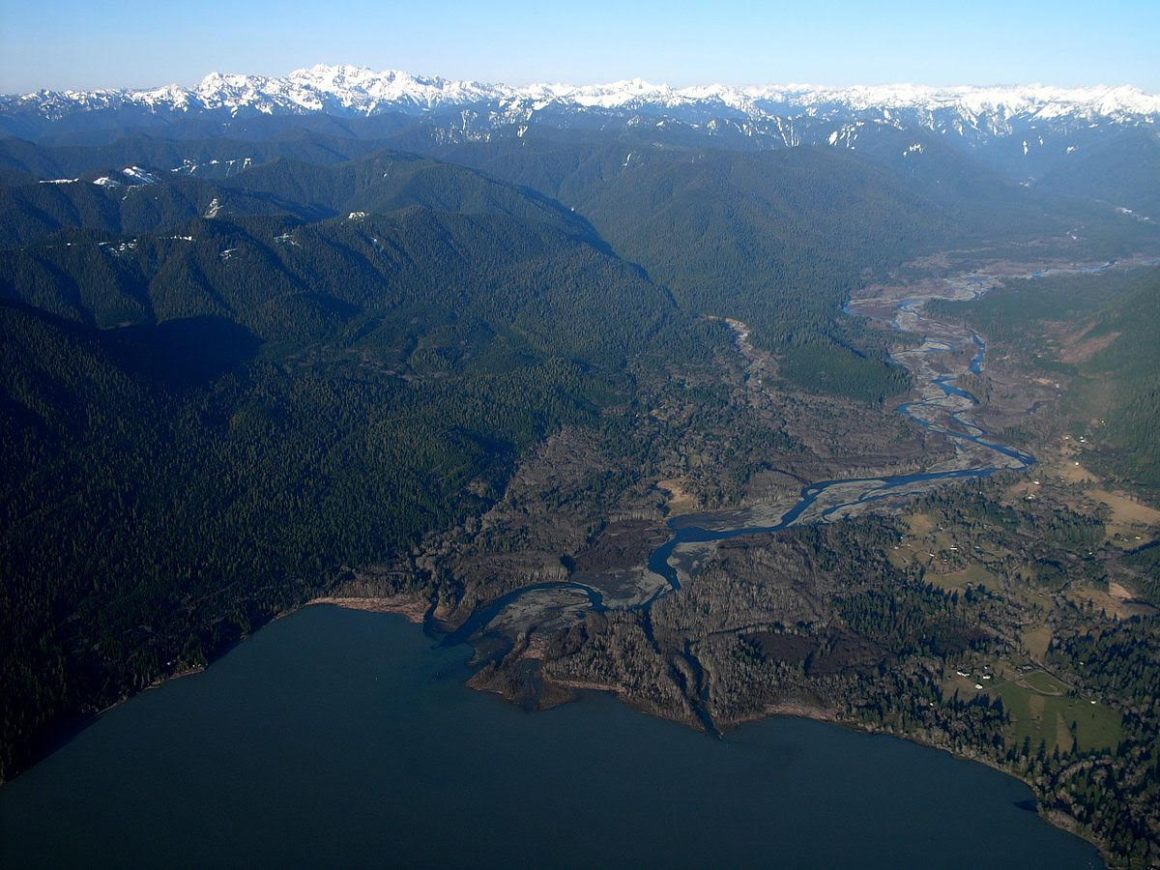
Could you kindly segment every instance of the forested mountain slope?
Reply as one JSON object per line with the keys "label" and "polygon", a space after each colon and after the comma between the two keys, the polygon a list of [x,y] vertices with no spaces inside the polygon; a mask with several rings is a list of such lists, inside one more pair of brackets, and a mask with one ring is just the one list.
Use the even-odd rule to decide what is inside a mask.
{"label": "forested mountain slope", "polygon": [[[609,255],[582,222],[534,197],[507,189],[474,200],[472,215],[413,204],[387,213],[304,224],[275,217],[195,219],[173,230],[127,237],[70,229],[33,245],[2,251],[0,403],[4,447],[1,621],[8,639],[0,666],[5,702],[0,741],[5,776],[40,753],[58,730],[159,677],[198,664],[273,614],[303,602],[351,565],[365,564],[412,546],[424,534],[478,512],[501,492],[516,456],[565,422],[586,423],[629,388],[625,360],[649,353],[662,359],[687,342],[688,319],[636,268]],[[440,188],[444,206],[467,202],[452,185]],[[444,171],[481,183],[476,174],[447,166]]]}

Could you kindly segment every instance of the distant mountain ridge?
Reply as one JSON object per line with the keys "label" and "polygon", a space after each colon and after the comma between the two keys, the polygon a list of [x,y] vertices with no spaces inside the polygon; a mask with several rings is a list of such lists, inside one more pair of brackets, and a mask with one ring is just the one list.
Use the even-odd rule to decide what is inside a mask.
{"label": "distant mountain ridge", "polygon": [[386,113],[424,114],[451,109],[473,110],[475,122],[486,119],[485,127],[532,123],[539,116],[561,111],[579,114],[635,113],[665,115],[712,125],[715,120],[755,123],[751,136],[772,122],[803,118],[836,118],[869,115],[888,123],[996,134],[1011,133],[1019,123],[1074,121],[1154,125],[1160,117],[1160,97],[1129,86],[1111,87],[1059,88],[1043,86],[937,88],[911,85],[862,86],[843,88],[796,84],[741,87],[711,85],[674,88],[637,79],[601,85],[538,84],[521,87],[418,76],[395,70],[376,72],[362,67],[319,65],[277,77],[212,73],[191,89],[173,85],[150,89],[74,91],[39,91],[28,95],[0,97],[0,114],[57,120],[80,113],[131,108],[157,114],[243,116],[324,113],[368,117]]}
{"label": "distant mountain ridge", "polygon": [[1063,116],[1128,123],[1143,121],[1155,123],[1160,112],[1160,97],[1131,86],[1063,88],[1038,85],[999,87],[933,87],[903,84],[874,86],[834,87],[803,84],[778,84],[737,87],[714,84],[677,88],[636,79],[595,85],[535,84],[522,87],[419,76],[396,70],[377,71],[350,65],[315,65],[280,77],[211,73],[193,88],[170,85],[149,89],[116,89],[49,91],[0,98],[4,112],[31,110],[50,118],[81,111],[138,106],[157,111],[188,112],[224,110],[235,115],[250,111],[264,114],[333,111],[372,115],[389,111],[423,112],[439,108],[476,106],[489,103],[511,114],[533,114],[552,106],[581,110],[713,108],[727,109],[756,120],[781,116],[794,110],[809,113],[841,108],[856,112],[878,110],[935,113],[950,111],[971,123],[1021,116],[1049,120]]}
{"label": "distant mountain ridge", "polygon": [[343,135],[399,136],[399,147],[410,149],[568,132],[568,137],[619,137],[666,146],[759,150],[816,145],[862,150],[886,147],[913,164],[937,138],[1015,179],[1035,180],[1127,133],[1142,134],[1160,146],[1160,97],[1129,86],[1064,88],[1035,85],[1005,87],[888,85],[839,88],[800,84],[741,87],[710,85],[674,88],[637,79],[600,85],[537,84],[522,87],[419,76],[396,70],[377,72],[362,67],[317,65],[278,77],[212,73],[194,87],[79,91],[41,91],[21,96],[0,96],[0,135],[81,144],[140,131],[166,137],[224,135],[254,138],[254,123],[276,130],[303,124],[341,126]]}

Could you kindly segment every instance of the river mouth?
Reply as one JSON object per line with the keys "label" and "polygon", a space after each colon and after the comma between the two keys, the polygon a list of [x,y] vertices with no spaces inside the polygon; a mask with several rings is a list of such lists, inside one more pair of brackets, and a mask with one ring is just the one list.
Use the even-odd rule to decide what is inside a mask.
{"label": "river mouth", "polygon": [[[638,585],[635,600],[612,593],[601,577],[572,572],[565,578],[526,585],[474,608],[463,622],[447,632],[428,614],[427,627],[446,647],[465,642],[476,647],[475,665],[483,672],[511,665],[522,656],[529,632],[582,621],[584,612],[634,611],[647,644],[666,661],[667,673],[684,698],[686,723],[714,737],[721,733],[711,711],[709,684],[692,644],[666,652],[654,629],[652,607],[696,576],[698,556],[721,541],[772,534],[801,525],[833,523],[869,512],[888,510],[948,482],[985,478],[999,471],[1024,469],[1036,463],[1036,457],[996,440],[974,417],[980,400],[957,382],[964,376],[983,373],[988,348],[983,338],[962,325],[929,317],[922,306],[928,299],[947,298],[932,292],[922,296],[909,295],[884,304],[880,299],[848,303],[847,314],[870,316],[881,324],[922,337],[921,343],[907,345],[893,355],[894,362],[909,369],[916,387],[895,410],[912,424],[942,437],[954,446],[954,453],[932,466],[902,474],[818,480],[801,486],[796,501],[768,510],[749,508],[677,515],[667,519],[668,538],[648,554],[644,567],[651,584]],[[540,681],[514,689],[511,681],[489,686],[526,706],[540,706],[549,685]],[[748,342],[749,327],[741,321],[725,319],[740,354],[754,366],[757,353]]]}
{"label": "river mouth", "polygon": [[[923,307],[928,300],[972,298],[986,292],[993,284],[973,274],[967,282],[949,280],[945,292],[932,289],[852,300],[843,309],[848,315],[868,317],[883,326],[923,338],[919,344],[905,346],[892,354],[893,363],[909,369],[915,385],[910,394],[895,410],[912,424],[947,439],[955,453],[924,469],[903,474],[818,480],[802,485],[795,501],[772,508],[743,508],[678,514],[665,521],[670,536],[647,555],[644,578],[652,577],[627,597],[611,593],[602,579],[579,575],[523,586],[475,608],[464,622],[447,631],[428,612],[427,631],[447,645],[474,643],[481,656],[477,664],[497,663],[512,650],[511,640],[524,628],[568,611],[574,617],[584,610],[597,613],[619,610],[642,612],[642,624],[650,643],[656,646],[649,611],[658,600],[679,590],[693,574],[693,552],[715,543],[748,536],[770,535],[799,525],[836,522],[872,511],[881,511],[927,493],[946,482],[985,478],[1000,471],[1026,469],[1037,462],[1033,455],[1000,442],[974,418],[980,400],[957,382],[965,375],[981,375],[986,363],[986,339],[962,325],[930,316]],[[753,366],[759,354],[749,342],[750,329],[744,322],[727,318],[720,320],[732,332],[738,352]],[[713,735],[718,732],[707,712],[699,690],[687,692],[696,726]],[[696,674],[695,656],[685,654],[685,665]],[[677,673],[678,682],[689,682],[683,674]]]}

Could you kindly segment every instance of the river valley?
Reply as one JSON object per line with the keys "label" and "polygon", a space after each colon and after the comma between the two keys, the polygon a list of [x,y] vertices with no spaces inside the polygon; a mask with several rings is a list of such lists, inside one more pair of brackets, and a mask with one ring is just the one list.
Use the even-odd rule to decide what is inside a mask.
{"label": "river valley", "polygon": [[[894,361],[910,370],[919,396],[898,406],[898,412],[917,425],[951,439],[956,453],[951,459],[917,472],[893,476],[815,481],[802,488],[797,500],[789,505],[676,515],[667,523],[672,536],[648,557],[647,570],[628,606],[638,609],[651,607],[658,598],[688,582],[705,545],[734,538],[772,533],[797,525],[835,521],[928,492],[943,481],[986,477],[1002,469],[1025,469],[1036,462],[1034,456],[993,440],[969,415],[979,399],[955,384],[961,375],[982,373],[987,347],[982,338],[961,325],[932,319],[921,310],[926,300],[973,298],[992,286],[986,279],[972,275],[970,280],[955,279],[928,291],[902,297],[869,295],[846,304],[845,312],[890,324],[897,330],[922,337],[921,344],[895,352]],[[477,610],[453,633],[453,641],[464,641],[493,623],[527,596],[543,596],[547,605],[560,606],[562,594],[599,611],[624,604],[609,602],[599,587],[576,581],[543,582],[519,589]],[[724,320],[733,333],[739,353],[749,362],[752,389],[761,390],[758,353],[748,341],[748,325],[736,320]],[[1081,266],[1074,271],[1091,271],[1095,267]],[[1027,275],[1043,275],[1047,270],[1035,270]],[[1069,271],[1057,266],[1052,273]]]}
{"label": "river valley", "polygon": [[[707,545],[852,517],[925,493],[945,481],[1028,467],[1036,458],[995,441],[971,415],[977,400],[955,380],[987,363],[982,337],[923,315],[920,303],[935,294],[858,298],[848,309],[925,337],[894,357],[911,370],[918,393],[897,410],[916,423],[953,441],[954,456],[912,474],[819,481],[804,487],[795,502],[775,507],[677,515],[668,520],[671,537],[649,555],[641,592],[614,600],[596,583],[551,580],[520,588],[484,605],[436,644],[397,617],[313,607],[272,624],[204,673],[167,684],[112,711],[49,759],[0,791],[0,856],[6,866],[88,866],[93,863],[207,866],[234,855],[257,864],[386,863],[492,866],[518,861],[577,866],[610,863],[831,865],[848,861],[855,846],[862,866],[936,863],[940,866],[1099,866],[1094,848],[1038,818],[1029,789],[1003,774],[918,745],[793,718],[749,723],[711,740],[682,725],[640,715],[606,696],[584,693],[581,701],[534,717],[489,695],[464,691],[466,641],[483,633],[514,634],[537,608],[567,602],[573,620],[587,612],[644,614],[649,640],[656,646],[649,612],[695,582]],[[708,686],[694,647],[687,643],[679,677],[702,688],[688,693],[704,730],[717,731],[707,709]],[[749,355],[743,324],[733,323],[738,350]]]}

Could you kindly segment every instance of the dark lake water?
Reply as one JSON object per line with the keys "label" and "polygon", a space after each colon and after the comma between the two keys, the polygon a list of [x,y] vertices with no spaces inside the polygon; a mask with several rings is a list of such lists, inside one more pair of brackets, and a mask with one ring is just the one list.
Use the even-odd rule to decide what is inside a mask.
{"label": "dark lake water", "polygon": [[595,695],[546,713],[526,713],[495,697],[465,689],[467,647],[439,647],[400,617],[314,607],[272,624],[200,675],[172,682],[111,711],[54,755],[0,790],[0,866],[294,866],[471,865],[887,867],[1099,867],[1096,850],[1016,805],[1032,797],[1024,785],[996,771],[892,738],[864,735],[805,720],[777,719],[744,726],[719,740],[634,712],[613,699]]}

